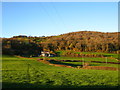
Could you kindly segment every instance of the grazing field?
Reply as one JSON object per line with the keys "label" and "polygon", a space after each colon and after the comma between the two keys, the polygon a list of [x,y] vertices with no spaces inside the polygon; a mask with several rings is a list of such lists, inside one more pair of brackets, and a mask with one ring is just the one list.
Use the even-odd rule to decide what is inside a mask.
{"label": "grazing field", "polygon": [[[89,57],[83,57],[85,58],[77,57],[49,57],[50,59],[63,60],[83,60],[84,58],[84,61],[97,61],[106,62],[106,58],[92,57],[93,58]],[[118,61],[116,59],[112,58],[107,58],[107,61],[110,62],[114,62],[118,63]],[[42,58],[42,57],[41,56],[41,58]]]}
{"label": "grazing field", "polygon": [[[21,58],[12,56],[9,56],[3,55],[2,62],[2,78],[3,88],[101,88],[110,87],[108,88],[117,87],[118,85],[118,71],[102,70],[93,70],[77,69],[73,68],[57,67],[49,65],[39,62],[34,59]],[[80,64],[82,63],[76,62],[72,63],[73,64]],[[118,66],[116,66],[111,64],[111,66],[116,67]],[[65,62],[67,63],[71,63],[72,62]],[[96,65],[94,62],[93,65],[95,64]]]}
{"label": "grazing field", "polygon": [[[114,67],[118,68],[119,65],[117,64],[111,64],[101,63],[103,64],[99,63],[90,63],[90,66],[103,66],[110,67]],[[75,67],[79,65],[82,65],[84,63],[80,62],[65,62],[63,63],[69,64],[73,64],[74,67],[75,65]]]}
{"label": "grazing field", "polygon": [[118,58],[118,54],[110,53],[97,52],[78,52],[70,50],[66,51],[55,51],[61,55],[63,55],[67,52],[71,52],[79,54],[102,54],[107,57],[109,57]]}
{"label": "grazing field", "polygon": [[[110,62],[112,62],[119,63],[118,58],[118,54],[108,53],[102,53],[98,52],[100,53],[96,52],[80,52],[70,51],[75,53],[89,54],[102,54],[106,57],[71,57],[65,56],[63,55],[67,52],[70,52],[68,51],[56,51],[57,54],[58,52],[60,56],[56,57],[46,57],[50,59],[61,60],[82,60],[83,62],[83,60],[87,62],[94,61],[107,62],[105,61]],[[32,57],[34,58],[38,59],[36,58],[40,59],[38,58],[43,58],[44,60],[44,57]]]}

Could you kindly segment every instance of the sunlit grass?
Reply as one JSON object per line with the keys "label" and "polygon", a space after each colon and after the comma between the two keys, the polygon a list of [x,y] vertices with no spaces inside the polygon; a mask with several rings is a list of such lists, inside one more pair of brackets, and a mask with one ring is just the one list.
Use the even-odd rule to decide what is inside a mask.
{"label": "sunlit grass", "polygon": [[[7,87],[16,88],[23,88],[21,87],[28,88],[47,88],[54,87],[52,88],[59,87],[59,88],[66,87],[87,87],[96,87],[117,86],[118,84],[118,71],[97,70],[93,70],[77,69],[73,68],[57,67],[49,65],[39,62],[34,59],[28,59],[15,57],[3,56],[2,69],[3,88],[9,88]],[[81,66],[81,62],[77,62],[73,63],[71,62],[73,64],[80,64]],[[92,65],[96,65],[96,63],[92,63]],[[70,63],[69,62],[65,62],[68,63]],[[66,59],[68,59],[67,57]],[[108,65],[107,63],[106,65]],[[113,66],[114,68],[114,65]]]}

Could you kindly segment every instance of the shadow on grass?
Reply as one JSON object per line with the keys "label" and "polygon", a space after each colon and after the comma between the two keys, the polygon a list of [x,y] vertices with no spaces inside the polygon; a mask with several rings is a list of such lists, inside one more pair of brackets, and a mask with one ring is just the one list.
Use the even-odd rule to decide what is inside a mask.
{"label": "shadow on grass", "polygon": [[49,62],[53,64],[58,64],[70,66],[75,67],[80,66],[80,64],[74,64],[66,63],[59,61],[50,60]]}
{"label": "shadow on grass", "polygon": [[[56,64],[67,62],[84,62],[81,60],[56,60],[58,61],[53,60],[49,60],[49,62],[53,63],[51,62],[55,63]],[[103,62],[99,61],[91,61],[89,62],[100,63],[106,63],[106,62],[101,61]],[[120,62],[107,62],[107,63],[112,64],[120,64]],[[55,61],[56,62],[54,62],[54,61]]]}
{"label": "shadow on grass", "polygon": [[[58,85],[60,86],[56,85],[52,85],[51,83],[47,84],[47,82],[45,86],[45,84],[37,83],[32,84],[28,83],[13,83],[3,82],[2,85],[2,89],[6,89],[9,88],[7,89],[14,88],[23,88],[21,89],[27,88],[25,89],[30,88],[36,88],[34,89],[40,88],[77,88],[75,89],[80,88],[87,88],[88,90],[88,88],[92,89],[93,87],[93,89],[98,88],[96,89],[101,88],[105,88],[114,89],[112,88],[117,89],[120,87],[114,86],[105,86],[101,85],[103,86],[98,85],[92,86],[79,86],[65,85]],[[40,89],[40,90],[41,90],[42,89]]]}
{"label": "shadow on grass", "polygon": [[110,57],[114,55],[112,55],[104,55],[104,57]]}

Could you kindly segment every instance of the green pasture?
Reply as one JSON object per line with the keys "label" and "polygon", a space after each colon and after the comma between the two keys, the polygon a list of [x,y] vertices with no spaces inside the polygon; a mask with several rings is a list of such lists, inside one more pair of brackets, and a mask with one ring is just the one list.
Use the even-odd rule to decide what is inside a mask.
{"label": "green pasture", "polygon": [[[90,64],[89,62],[90,66],[99,66],[112,67],[119,68],[120,66],[120,65],[116,64],[110,64],[102,63],[98,63],[90,62]],[[74,67],[75,67],[83,65],[83,62],[63,62],[67,65],[70,65]]]}
{"label": "green pasture", "polygon": [[[90,54],[102,54],[106,56],[107,57],[65,57],[64,54],[65,53],[69,51],[56,51],[57,54],[58,52],[60,56],[54,57],[31,57],[37,59],[43,58],[41,59],[50,58],[48,59],[62,60],[82,60],[88,62],[86,61],[90,62],[88,61],[94,61],[107,62],[105,61],[110,62],[114,62],[118,63],[118,60],[115,58],[118,58],[118,54],[108,53],[92,52],[77,52],[73,51],[71,52],[77,53]],[[113,58],[112,59],[112,57],[113,57]]]}
{"label": "green pasture", "polygon": [[[110,64],[106,62],[113,62],[117,63],[119,62],[115,59],[117,58],[112,58],[108,56],[110,55],[114,55],[115,56],[116,55],[117,57],[117,54],[114,54],[108,53],[105,55],[109,54],[108,55],[107,57],[82,57],[84,58],[80,57],[65,57],[61,56],[57,57],[34,57],[32,58],[39,59],[47,59],[62,60],[78,60],[86,62],[90,64],[90,66],[101,66],[112,67],[116,67],[116,68],[120,67],[118,64]],[[69,65],[75,67],[83,64],[83,62],[62,62],[61,64]],[[60,52],[60,55],[64,55],[62,54],[68,51],[66,51],[57,51]],[[106,63],[102,63],[90,62],[93,61],[105,62]],[[85,54],[85,53],[89,54],[87,53],[91,53],[89,52],[81,52]],[[95,52],[95,53],[100,54],[106,54],[104,53],[99,53]],[[57,64],[59,64],[58,62]]]}
{"label": "green pasture", "polygon": [[[109,57],[118,58],[118,54],[110,53],[97,52],[79,52],[70,50],[70,52],[76,53],[79,54],[101,54],[107,57]],[[67,51],[55,51],[61,55],[63,55],[67,52],[69,52],[69,50]]]}
{"label": "green pasture", "polygon": [[95,61],[106,62],[106,58],[107,60],[107,62],[114,62],[118,63],[118,61],[117,60],[113,58],[109,58],[108,56],[108,58],[94,57],[90,58],[92,57],[82,57],[84,58],[78,57],[34,57],[32,58],[39,59],[45,59],[46,58],[58,60],[82,60],[87,62],[88,61]]}
{"label": "green pasture", "polygon": [[[2,60],[2,78],[3,88],[104,88],[108,87],[110,88],[117,87],[118,85],[118,71],[102,70],[93,70],[77,69],[73,68],[57,67],[49,65],[39,62],[34,59],[30,59],[20,58],[12,56],[9,56],[3,55]],[[82,63],[78,62],[73,63],[72,61],[72,64],[80,64]],[[68,63],[70,62],[65,62]],[[106,65],[108,65],[107,63]],[[114,65],[113,66],[114,68]]]}

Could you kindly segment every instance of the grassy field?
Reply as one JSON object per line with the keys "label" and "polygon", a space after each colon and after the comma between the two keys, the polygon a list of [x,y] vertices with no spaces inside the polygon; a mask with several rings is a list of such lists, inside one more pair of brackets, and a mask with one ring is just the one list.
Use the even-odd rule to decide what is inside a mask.
{"label": "grassy field", "polygon": [[[20,58],[13,56],[9,56],[3,55],[2,60],[2,78],[3,88],[107,88],[105,87],[110,88],[117,87],[118,85],[118,71],[102,70],[93,70],[77,69],[73,68],[57,67],[49,65],[39,62],[34,59]],[[81,64],[81,62],[73,62],[71,63],[73,64]],[[91,64],[94,65],[101,65],[103,64],[93,63]],[[118,66],[114,65],[110,64],[112,67],[116,67]],[[67,56],[66,59],[76,59],[74,58],[69,58]],[[61,59],[62,61],[62,58],[65,59],[65,57],[61,57]],[[72,62],[67,62],[65,63],[70,63]],[[104,64],[107,65],[109,65],[108,64]],[[56,58],[58,59],[57,56]]]}
{"label": "grassy field", "polygon": [[[97,52],[81,52],[71,51],[71,49],[70,52],[71,52],[79,54],[101,54],[107,57],[109,57],[118,58],[118,54],[110,53]],[[69,51],[68,49],[68,51],[55,51],[61,55],[63,55],[67,52],[69,52]]]}
{"label": "grassy field", "polygon": [[[65,57],[64,54],[69,51],[56,51],[56,53],[59,53],[60,57],[46,57],[50,59],[55,59],[55,60],[83,60],[87,62],[89,62],[89,61],[100,61],[100,62],[106,62],[106,59],[107,59],[107,62],[115,62],[115,63],[118,63],[118,59],[115,58],[118,58],[118,54],[113,54],[113,53],[100,53],[100,52],[74,52],[73,50],[72,52],[74,52],[74,53],[82,53],[82,54],[103,54],[104,56],[106,56],[106,57],[92,57],[92,58],[91,57],[83,57],[83,58],[82,57]],[[39,58],[43,58],[43,57],[32,57],[37,59],[38,58],[39,59]],[[106,58],[107,57],[107,58]]]}
{"label": "grassy field", "polygon": [[[90,66],[100,66],[113,67],[118,68],[118,64],[111,64],[101,63],[103,64],[99,63],[90,63]],[[74,67],[84,64],[81,62],[63,62],[69,64],[73,64]]]}
{"label": "grassy field", "polygon": [[[97,61],[106,62],[106,58],[94,57],[90,58],[92,57],[83,57],[85,58],[77,57],[47,57],[51,59],[62,60],[83,60],[84,58],[84,61]],[[117,62],[115,63],[119,62],[115,59],[113,58],[107,58],[107,61],[110,62]],[[40,58],[42,58],[41,56]],[[37,58],[38,58],[38,57],[37,56]]]}

